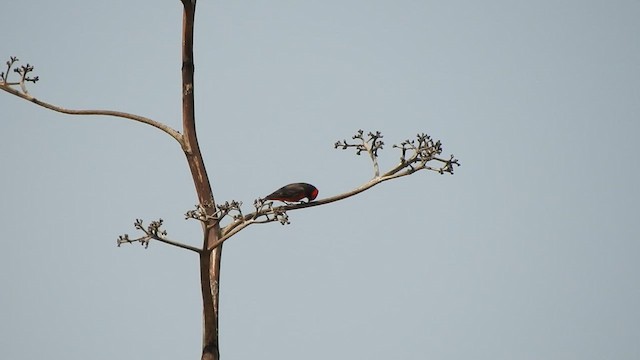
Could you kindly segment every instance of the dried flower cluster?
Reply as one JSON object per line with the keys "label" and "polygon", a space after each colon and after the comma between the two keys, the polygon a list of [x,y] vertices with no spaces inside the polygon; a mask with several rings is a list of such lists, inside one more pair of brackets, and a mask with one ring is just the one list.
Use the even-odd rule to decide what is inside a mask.
{"label": "dried flower cluster", "polygon": [[29,73],[33,72],[34,68],[33,66],[27,63],[26,65],[13,69],[13,73],[14,72],[20,75],[19,82],[9,82],[9,76],[13,66],[20,60],[16,57],[11,55],[10,60],[6,61],[7,71],[0,73],[0,85],[5,86],[12,86],[19,85],[21,89],[24,94],[28,94],[25,83],[30,82],[36,83],[39,79],[38,75],[34,77],[29,76]]}
{"label": "dried flower cluster", "polygon": [[334,149],[341,148],[344,150],[352,147],[356,149],[356,155],[360,155],[364,150],[368,153],[373,163],[375,177],[379,177],[379,168],[377,160],[379,150],[383,149],[384,143],[381,139],[383,138],[382,134],[377,130],[375,134],[371,132],[367,133],[367,138],[364,137],[364,131],[360,129],[352,138],[354,140],[358,139],[361,143],[350,144],[345,140],[335,142]]}
{"label": "dried flower cluster", "polygon": [[[453,174],[453,165],[460,166],[458,160],[451,154],[449,159],[443,159],[438,157],[443,151],[441,141],[435,141],[428,135],[423,133],[416,135],[417,140],[406,140],[397,145],[393,145],[394,148],[399,148],[402,152],[400,160],[400,164],[407,168],[411,173],[421,169],[426,169],[435,171],[441,174],[448,173]],[[435,161],[444,164],[439,167],[432,167],[427,164],[432,161]]]}
{"label": "dried flower cluster", "polygon": [[152,222],[148,225],[146,229],[143,225],[143,220],[137,218],[134,224],[135,229],[142,231],[145,235],[138,238],[131,239],[127,233],[118,237],[117,243],[118,247],[124,243],[131,243],[138,242],[146,248],[148,248],[149,242],[151,239],[162,240],[166,240],[167,231],[160,229],[163,224],[163,220],[161,219]]}

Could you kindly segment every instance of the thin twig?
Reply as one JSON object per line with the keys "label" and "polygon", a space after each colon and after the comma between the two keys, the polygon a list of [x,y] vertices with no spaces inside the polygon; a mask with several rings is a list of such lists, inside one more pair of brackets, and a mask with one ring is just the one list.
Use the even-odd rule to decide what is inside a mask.
{"label": "thin twig", "polygon": [[151,239],[184,249],[193,251],[197,253],[202,253],[201,249],[166,238],[167,231],[161,229],[164,220],[151,221],[149,225],[145,228],[141,219],[137,219],[134,223],[135,229],[142,231],[145,235],[135,239],[131,239],[128,234],[120,235],[117,240],[118,248],[121,244],[138,242],[147,248]]}
{"label": "thin twig", "polygon": [[203,251],[202,250],[196,247],[167,239],[168,238],[154,237],[153,239],[157,240],[164,243],[188,250],[190,250],[197,253],[201,253]]}
{"label": "thin twig", "polygon": [[31,102],[35,104],[56,112],[73,115],[95,115],[119,117],[143,123],[156,128],[166,133],[172,137],[184,148],[184,143],[182,135],[177,131],[169,126],[154,120],[141,116],[123,112],[107,110],[77,110],[64,108],[42,101],[28,94],[22,92],[9,86],[9,82],[5,84],[0,84],[0,89],[10,93],[23,99]]}

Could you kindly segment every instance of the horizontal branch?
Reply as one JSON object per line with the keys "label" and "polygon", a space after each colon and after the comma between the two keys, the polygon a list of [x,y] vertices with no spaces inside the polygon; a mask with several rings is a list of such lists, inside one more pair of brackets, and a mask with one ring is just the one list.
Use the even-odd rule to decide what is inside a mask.
{"label": "horizontal branch", "polygon": [[286,205],[276,207],[268,209],[255,211],[228,225],[222,231],[222,235],[217,242],[209,246],[209,250],[213,249],[221,244],[242,230],[250,225],[278,221],[276,217],[269,220],[260,220],[260,217],[277,213],[285,213],[290,210],[295,210],[323,205],[342,200],[360,193],[367,190],[380,183],[398,177],[409,174],[398,175],[398,173],[393,175],[376,177],[355,189],[347,192],[323,199],[311,202],[305,203]]}
{"label": "horizontal branch", "polygon": [[169,245],[192,251],[197,253],[201,253],[201,249],[185,244],[175,241],[169,239],[165,237],[161,237],[156,235],[147,235],[134,239],[129,238],[128,234],[120,236],[117,240],[118,247],[122,244],[139,242],[143,246],[148,247],[150,240],[156,240]]}
{"label": "horizontal branch", "polygon": [[64,108],[42,101],[26,93],[20,91],[9,86],[13,83],[0,84],[0,89],[40,106],[56,112],[72,115],[95,115],[119,117],[143,123],[156,128],[166,133],[172,137],[184,148],[184,143],[182,135],[177,131],[169,126],[154,120],[141,116],[123,112],[107,110],[77,110]]}
{"label": "horizontal branch", "polygon": [[[222,229],[221,237],[214,243],[208,246],[208,250],[212,250],[245,228],[253,224],[265,223],[278,221],[284,224],[289,224],[287,211],[300,209],[323,205],[345,199],[365,191],[383,182],[410,175],[421,170],[429,170],[441,174],[448,173],[453,174],[453,165],[460,166],[459,162],[451,155],[450,159],[444,159],[437,156],[442,153],[442,146],[440,141],[434,141],[427,134],[417,134],[417,140],[407,140],[398,145],[392,147],[400,149],[402,153],[399,164],[380,176],[377,160],[377,153],[385,144],[380,140],[382,136],[379,132],[367,134],[368,138],[364,138],[364,131],[360,130],[353,138],[360,140],[360,144],[350,144],[345,140],[336,142],[334,148],[356,148],[357,154],[366,151],[370,156],[373,162],[375,176],[369,181],[350,191],[323,199],[310,202],[273,207],[273,203],[258,199],[254,204],[257,210],[243,217],[240,208],[241,203],[234,209],[240,214],[234,217],[234,221]],[[440,168],[427,165],[433,161],[443,164]]]}
{"label": "horizontal branch", "polygon": [[128,234],[120,235],[116,241],[119,248],[121,244],[138,242],[146,248],[148,247],[149,243],[152,239],[174,246],[184,249],[193,251],[197,253],[202,253],[201,249],[192,246],[168,239],[166,230],[161,230],[161,226],[163,225],[163,220],[161,219],[152,222],[145,228],[141,219],[136,219],[133,226],[144,233],[144,236],[135,239],[131,239]]}

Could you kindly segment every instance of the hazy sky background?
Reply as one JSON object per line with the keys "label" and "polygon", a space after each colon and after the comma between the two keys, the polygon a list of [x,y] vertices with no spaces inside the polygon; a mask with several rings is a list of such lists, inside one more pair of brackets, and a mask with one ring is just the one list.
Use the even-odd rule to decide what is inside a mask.
{"label": "hazy sky background", "polygon": [[[640,359],[640,236],[639,231],[640,1],[204,1],[198,3],[195,42],[197,120],[200,140],[217,201],[242,200],[248,211],[253,200],[289,182],[306,181],[317,185],[322,198],[347,191],[370,179],[372,171],[367,158],[333,148],[334,141],[352,136],[359,129],[383,132],[388,147],[380,154],[383,168],[394,166],[399,156],[390,146],[424,131],[443,141],[446,155],[453,153],[463,163],[454,176],[423,172],[385,184],[340,203],[290,213],[291,225],[270,224],[250,227],[225,244],[221,290],[221,351],[223,359],[578,359]],[[171,138],[148,126],[120,119],[58,115],[0,91],[0,227],[0,359],[29,359],[43,355],[56,359],[199,359],[201,338],[201,306],[196,255],[158,243],[115,247],[118,234],[135,234],[133,220],[163,218],[170,237],[199,246],[199,224],[182,217],[197,201],[183,153]],[[3,62],[13,54],[34,66],[41,81],[28,89],[37,98],[71,108],[102,108],[137,113],[180,127],[180,48],[181,6],[179,1],[22,1],[3,3],[0,27],[0,53]]]}

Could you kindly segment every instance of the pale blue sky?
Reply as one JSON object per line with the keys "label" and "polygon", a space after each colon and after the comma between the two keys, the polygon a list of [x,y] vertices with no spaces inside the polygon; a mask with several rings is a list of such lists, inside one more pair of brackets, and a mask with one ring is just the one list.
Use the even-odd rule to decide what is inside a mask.
{"label": "pale blue sky", "polygon": [[[224,360],[260,358],[297,359],[640,359],[639,167],[640,71],[640,1],[211,1],[200,0],[196,23],[196,94],[199,137],[217,201],[240,200],[247,204],[284,184],[301,180],[317,185],[321,198],[348,190],[371,178],[368,159],[333,149],[334,141],[350,137],[359,128],[382,131],[389,145],[424,131],[431,134],[462,161],[453,177],[424,172],[382,185],[343,202],[291,213],[292,226],[273,224],[250,227],[225,244],[221,290],[221,352]],[[196,256],[155,242],[146,251],[138,246],[115,247],[118,234],[134,234],[133,220],[163,218],[171,237],[199,245],[199,224],[182,220],[196,200],[188,170],[179,147],[165,133],[121,119],[69,116],[52,113],[1,92],[0,178],[2,243],[0,254],[0,359],[27,359],[41,353],[59,359],[198,359],[202,327]],[[1,61],[13,55],[34,65],[42,82],[30,87],[33,96],[70,108],[105,108],[142,114],[178,127],[180,123],[180,42],[181,8],[179,1],[25,1],[4,3],[0,28]],[[389,146],[381,154],[382,166],[394,165],[399,155]]]}

